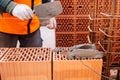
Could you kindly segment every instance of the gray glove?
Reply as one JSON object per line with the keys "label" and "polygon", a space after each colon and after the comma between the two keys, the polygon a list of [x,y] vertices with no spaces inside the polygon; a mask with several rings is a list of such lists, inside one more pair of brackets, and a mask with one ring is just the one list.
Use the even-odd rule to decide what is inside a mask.
{"label": "gray glove", "polygon": [[97,50],[96,49],[95,45],[93,44],[81,44],[79,45],[78,45],[71,47],[67,53],[67,59],[74,59],[87,58],[102,58],[103,56],[103,52],[101,52]]}

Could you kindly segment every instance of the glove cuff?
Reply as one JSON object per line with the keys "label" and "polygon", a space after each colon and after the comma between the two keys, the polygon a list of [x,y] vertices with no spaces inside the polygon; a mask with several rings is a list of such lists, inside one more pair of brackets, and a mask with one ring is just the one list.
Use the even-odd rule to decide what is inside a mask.
{"label": "glove cuff", "polygon": [[17,4],[18,3],[13,2],[12,0],[7,6],[6,8],[6,12],[10,13],[12,16],[12,12],[13,10]]}

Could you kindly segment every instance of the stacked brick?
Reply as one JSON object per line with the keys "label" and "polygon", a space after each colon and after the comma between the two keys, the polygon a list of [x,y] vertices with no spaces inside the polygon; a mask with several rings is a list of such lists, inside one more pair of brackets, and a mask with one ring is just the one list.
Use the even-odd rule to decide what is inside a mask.
{"label": "stacked brick", "polygon": [[[56,46],[59,47],[68,47],[78,44],[83,43],[87,43],[88,41],[86,35],[88,35],[89,31],[88,33],[88,28],[87,28],[89,24],[88,13],[89,15],[89,0],[83,0],[85,1],[81,0],[60,0],[62,4],[63,8],[63,10],[62,14],[56,17],[57,22],[56,37]],[[69,38],[68,36],[66,41],[66,35],[69,35]],[[78,37],[79,34],[79,39]]]}
{"label": "stacked brick", "polygon": [[[112,33],[116,36],[117,36],[119,37],[115,37],[114,40],[115,41],[117,42],[115,44],[114,42],[113,48],[113,52],[115,52],[119,53],[120,51],[120,18],[116,19],[115,20],[115,24],[114,22],[115,28],[114,33]],[[120,13],[120,1],[118,0],[116,0],[116,7],[115,12],[119,17]],[[113,57],[113,61],[118,62],[120,65],[120,56],[118,55],[114,56]]]}
{"label": "stacked brick", "polygon": [[[66,52],[51,52],[53,51],[49,48],[8,48],[2,48],[0,51],[4,51],[1,53],[5,54],[1,57],[0,62],[0,68],[1,80],[101,80],[101,76],[99,75],[97,75],[102,73],[102,60],[100,59],[93,59],[75,60],[68,60],[67,57]],[[66,51],[70,48],[61,48],[62,50]],[[95,72],[99,73],[97,74],[95,73]],[[88,67],[84,66],[87,65]],[[90,70],[93,69],[95,70]]]}
{"label": "stacked brick", "polygon": [[[53,77],[54,75],[53,80],[101,80],[101,76],[97,74],[101,74],[102,67],[100,67],[102,64],[102,60],[100,59],[92,59],[76,60],[67,60],[66,52],[59,52],[55,53],[54,51],[53,56]],[[66,50],[69,48],[63,48]],[[98,73],[95,73],[96,72]]]}
{"label": "stacked brick", "polygon": [[[95,33],[93,38],[94,40],[93,44],[94,43],[96,43],[100,40],[100,35],[101,37],[100,33],[99,28],[103,29],[104,28],[108,28],[109,26],[110,20],[109,19],[105,19],[105,18],[109,18],[102,15],[100,14],[102,13],[106,12],[104,13],[109,13],[111,8],[111,1],[106,0],[102,1],[104,0],[91,0],[90,3],[90,18],[91,16],[92,20],[90,20],[90,26],[91,30]],[[103,35],[102,38],[101,39],[103,39]]]}
{"label": "stacked brick", "polygon": [[[99,28],[100,28],[109,35],[113,36],[113,38],[109,38],[111,39],[112,42],[113,40],[112,45],[112,51],[115,52],[113,51],[118,52],[120,51],[120,49],[119,51],[120,47],[117,45],[119,45],[120,37],[114,37],[115,36],[119,36],[120,32],[119,31],[120,27],[119,29],[119,21],[120,21],[117,17],[113,19],[112,20],[112,16],[111,18],[109,17],[104,16],[100,16],[100,12],[111,14],[114,13],[114,15],[118,14],[119,16],[120,10],[120,6],[119,8],[120,1],[118,0],[115,1],[115,5],[114,2],[111,0],[103,0],[105,1],[101,0],[96,0],[98,1],[97,4],[98,2],[97,9],[97,15],[98,13],[97,18],[99,17],[100,18],[109,18],[107,19],[103,19],[105,20],[101,19],[97,21],[99,22],[97,24]],[[107,40],[109,37],[104,36],[107,38],[103,38]],[[109,33],[111,30],[112,34],[109,34]],[[105,29],[108,30],[109,30],[109,31],[105,31]],[[115,6],[115,11],[113,7]],[[110,23],[114,22],[113,23],[113,24]],[[110,28],[111,27],[113,28]]]}
{"label": "stacked brick", "polygon": [[[120,43],[119,45],[120,39],[120,18],[116,19],[115,20],[114,26],[116,27],[114,27],[115,29],[113,33],[115,36],[119,36],[117,37],[115,37],[114,40],[115,41],[118,43],[115,43],[113,47],[114,47],[113,50],[113,51],[118,52],[120,52],[120,45],[119,47]],[[119,17],[120,13],[120,1],[118,0],[116,2],[116,7],[115,11],[116,15],[118,15]],[[119,58],[120,58],[120,57],[119,56]]]}
{"label": "stacked brick", "polygon": [[[11,48],[6,52],[4,52],[5,55],[1,58],[0,63],[0,68],[1,80],[51,80],[51,49],[49,48]],[[3,49],[6,50],[8,49]],[[2,50],[1,48],[0,50]]]}
{"label": "stacked brick", "polygon": [[[108,37],[104,35],[103,36],[99,30],[100,27],[103,30],[108,29],[109,31],[109,28],[111,25],[112,20],[113,22],[112,26],[115,28],[117,28],[117,30],[113,31],[113,34],[111,35],[118,36],[119,36],[119,29],[120,21],[119,19],[115,19],[113,20],[108,17],[105,16],[100,13],[106,13],[111,14],[112,11],[116,11],[113,13],[118,14],[120,13],[120,6],[119,8],[120,1],[118,0],[116,0],[115,5],[115,10],[113,10],[113,4],[114,4],[112,0],[79,0],[60,0],[62,4],[63,8],[63,13],[60,15],[56,17],[57,21],[56,38],[56,46],[59,47],[69,47],[74,45],[83,43],[87,43],[88,42],[87,35],[88,37],[88,33],[90,36],[90,40],[96,43],[100,40],[103,41],[108,39]],[[117,43],[113,43],[112,46],[112,51],[117,52],[119,52],[120,50],[119,44],[120,38],[120,37],[116,37],[111,40],[116,41],[117,41]],[[90,20],[88,17],[89,13],[92,19],[93,18],[98,19],[96,20]],[[88,26],[90,26],[90,30],[91,29],[95,32],[90,32],[89,34]],[[92,34],[91,36],[90,34]],[[106,44],[105,45],[106,47]]]}
{"label": "stacked brick", "polygon": [[[106,51],[107,52],[104,58],[103,59],[105,63],[106,64],[102,67],[105,67],[104,71],[103,69],[103,74],[106,74],[104,75],[109,76],[110,74],[109,75],[110,66],[112,66],[112,65],[117,63],[116,67],[120,65],[120,56],[115,54],[119,54],[120,50],[120,39],[119,35],[120,33],[119,28],[120,30],[119,23],[120,25],[118,17],[109,17],[105,15],[102,14],[105,13],[103,14],[108,14],[113,15],[111,14],[118,15],[116,14],[120,15],[120,1],[118,0],[90,0],[90,13],[92,19],[94,19],[90,21],[90,26],[93,31],[94,31],[95,35],[94,37],[97,37],[93,39],[96,41],[94,41],[96,44],[99,40],[102,44],[102,45]],[[99,28],[102,30],[104,31],[102,32],[100,31]],[[100,46],[99,49],[101,49]],[[118,37],[113,37],[116,36]]]}

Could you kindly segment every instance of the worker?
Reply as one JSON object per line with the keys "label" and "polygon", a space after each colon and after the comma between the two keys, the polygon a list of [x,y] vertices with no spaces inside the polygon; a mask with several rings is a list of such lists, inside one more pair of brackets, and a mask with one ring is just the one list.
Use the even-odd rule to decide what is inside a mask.
{"label": "worker", "polygon": [[[18,39],[20,43],[20,47],[41,47],[42,45],[42,41],[40,32],[39,28],[40,26],[40,22],[38,18],[34,12],[33,11],[34,6],[42,3],[42,1],[40,0],[0,0],[0,15],[1,13],[0,18],[0,47],[16,47],[16,46]],[[48,28],[52,28],[51,29],[55,28],[55,25],[52,24],[55,24],[50,22],[52,21],[49,21]],[[46,0],[46,1],[48,1],[50,0]],[[44,0],[44,3],[45,1],[45,0]]]}

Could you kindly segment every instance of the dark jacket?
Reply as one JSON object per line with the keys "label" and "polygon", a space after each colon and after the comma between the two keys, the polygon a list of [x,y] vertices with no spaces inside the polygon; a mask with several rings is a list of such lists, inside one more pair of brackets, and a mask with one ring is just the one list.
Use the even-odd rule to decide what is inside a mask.
{"label": "dark jacket", "polygon": [[42,4],[43,3],[51,2],[51,0],[42,0]]}
{"label": "dark jacket", "polygon": [[7,6],[11,1],[12,0],[0,0],[0,13],[4,12]]}
{"label": "dark jacket", "polygon": [[[6,12],[10,13],[11,13],[12,8],[16,5],[15,4],[11,2],[14,2],[11,0],[0,0],[0,13]],[[51,0],[42,0],[42,4],[43,3],[51,2]],[[10,5],[7,10],[7,12],[6,9],[8,5],[9,3]]]}
{"label": "dark jacket", "polygon": [[0,0],[0,13],[6,12],[11,14],[12,11],[17,4],[12,0]]}

